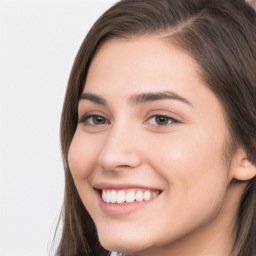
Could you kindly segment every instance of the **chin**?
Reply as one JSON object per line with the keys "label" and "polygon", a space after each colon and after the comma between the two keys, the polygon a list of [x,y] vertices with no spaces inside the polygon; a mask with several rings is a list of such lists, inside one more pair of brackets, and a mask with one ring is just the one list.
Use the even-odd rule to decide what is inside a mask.
{"label": "chin", "polygon": [[142,237],[140,238],[136,236],[136,237],[130,234],[124,235],[122,236],[121,237],[119,233],[117,236],[111,234],[101,235],[99,233],[99,239],[102,246],[106,249],[110,251],[120,252],[125,253],[138,253],[146,250],[150,247],[147,241],[143,241]]}

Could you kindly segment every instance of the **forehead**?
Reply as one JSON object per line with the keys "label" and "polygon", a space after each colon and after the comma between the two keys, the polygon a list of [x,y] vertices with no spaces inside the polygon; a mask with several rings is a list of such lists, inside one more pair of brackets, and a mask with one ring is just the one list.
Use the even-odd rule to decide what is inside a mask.
{"label": "forehead", "polygon": [[174,85],[176,90],[182,89],[182,84],[194,82],[202,84],[202,80],[198,71],[199,69],[197,63],[191,57],[172,45],[162,38],[154,36],[145,36],[131,39],[112,39],[104,43],[97,51],[89,68],[87,79],[86,78],[85,90],[97,90],[98,86],[102,88],[103,84],[109,88],[116,86],[122,90],[132,89],[134,85],[142,91],[147,88],[150,90],[165,84],[168,81],[169,86]]}

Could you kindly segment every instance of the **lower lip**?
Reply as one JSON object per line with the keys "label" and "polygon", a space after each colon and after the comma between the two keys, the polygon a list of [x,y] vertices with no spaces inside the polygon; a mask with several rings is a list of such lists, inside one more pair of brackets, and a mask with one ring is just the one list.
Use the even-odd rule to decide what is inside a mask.
{"label": "lower lip", "polygon": [[104,202],[100,194],[100,193],[97,192],[98,199],[98,203],[100,208],[105,214],[113,216],[123,216],[128,215],[147,205],[151,203],[156,199],[158,198],[158,196],[154,198],[147,201],[136,202],[136,201],[132,203],[124,203],[120,204],[116,203],[115,204],[109,203]]}

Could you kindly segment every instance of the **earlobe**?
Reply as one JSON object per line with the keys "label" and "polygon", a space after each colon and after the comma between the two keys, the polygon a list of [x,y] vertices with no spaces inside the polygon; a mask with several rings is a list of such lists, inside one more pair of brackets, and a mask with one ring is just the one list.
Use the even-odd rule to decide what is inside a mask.
{"label": "earlobe", "polygon": [[256,175],[256,164],[249,162],[247,158],[242,158],[241,160],[235,168],[235,170],[233,174],[233,178],[237,179],[238,180],[244,181],[249,180],[255,177]]}

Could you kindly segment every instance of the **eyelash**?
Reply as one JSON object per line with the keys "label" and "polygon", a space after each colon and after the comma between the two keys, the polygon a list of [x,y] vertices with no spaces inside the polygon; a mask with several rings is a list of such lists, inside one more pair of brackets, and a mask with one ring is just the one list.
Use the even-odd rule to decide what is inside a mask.
{"label": "eyelash", "polygon": [[[171,117],[164,115],[154,115],[150,117],[146,122],[147,123],[152,119],[154,118],[155,120],[154,119],[154,124],[149,124],[152,125],[159,127],[166,127],[174,123],[179,123],[179,121]],[[163,118],[165,122],[166,120],[167,122],[167,124],[159,124],[156,122],[156,118]]]}
{"label": "eyelash", "polygon": [[[149,117],[145,123],[149,123],[149,125],[156,126],[162,128],[162,127],[166,127],[174,123],[179,123],[181,122],[171,117],[164,115],[153,115]],[[79,123],[84,123],[85,125],[98,126],[104,125],[106,124],[110,124],[110,121],[104,117],[100,115],[95,114],[92,114],[83,116],[82,117],[79,121]],[[165,124],[159,124],[156,122],[156,118],[162,118],[166,120],[163,120],[168,122]],[[93,120],[93,118],[101,118],[104,123],[100,124],[95,124]],[[155,119],[154,123],[153,124],[151,123],[150,125],[150,121],[151,119]]]}
{"label": "eyelash", "polygon": [[93,118],[102,118],[106,123],[106,120],[109,124],[110,123],[107,119],[100,115],[94,114],[89,114],[91,115],[86,115],[82,116],[80,120],[79,119],[79,123],[83,123],[87,125],[96,126],[103,125],[107,123],[101,124],[94,124],[92,123],[93,122],[89,123],[90,118],[92,122]]}

